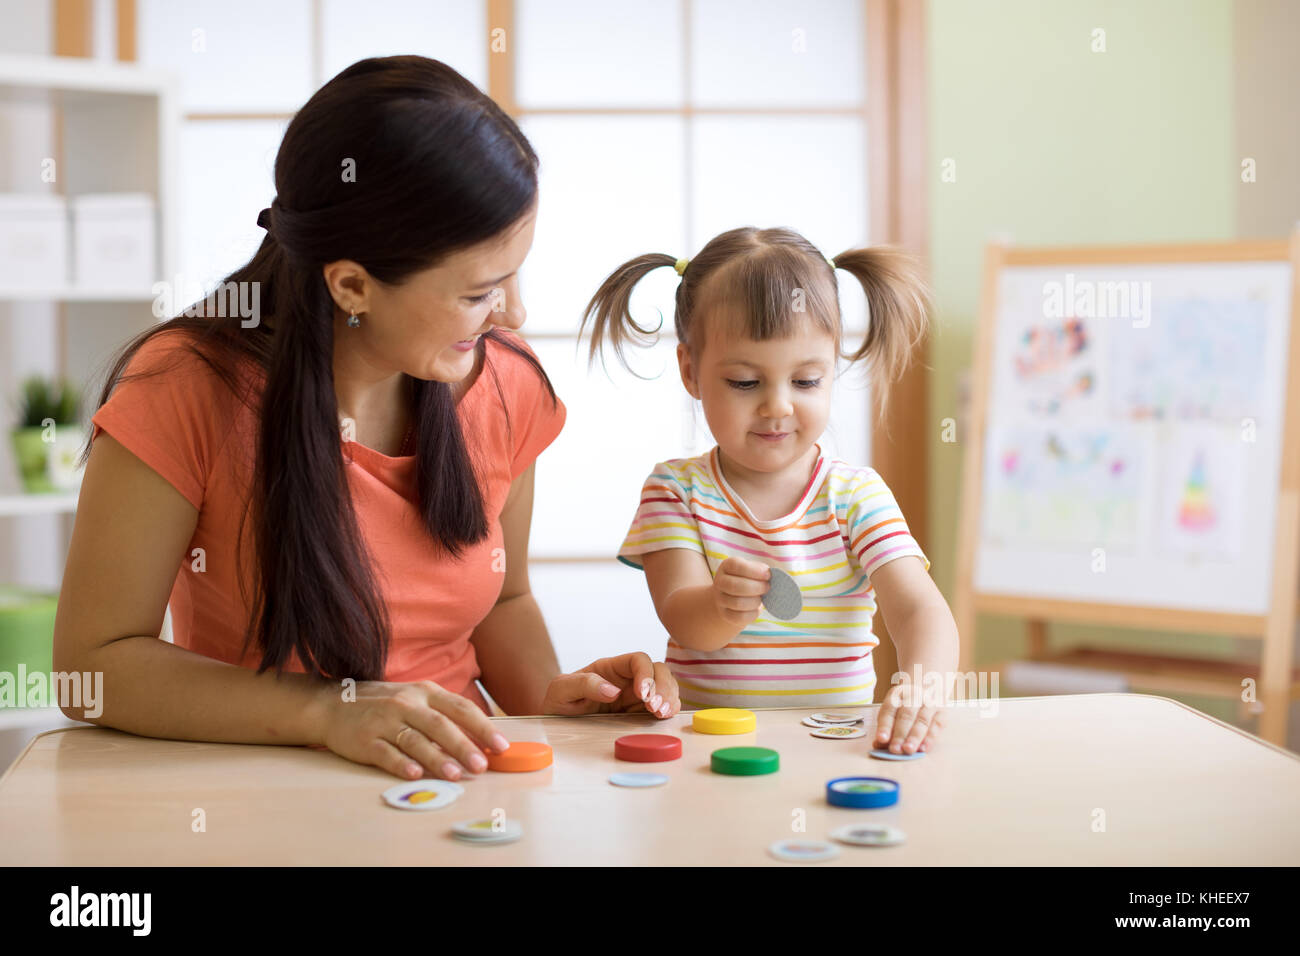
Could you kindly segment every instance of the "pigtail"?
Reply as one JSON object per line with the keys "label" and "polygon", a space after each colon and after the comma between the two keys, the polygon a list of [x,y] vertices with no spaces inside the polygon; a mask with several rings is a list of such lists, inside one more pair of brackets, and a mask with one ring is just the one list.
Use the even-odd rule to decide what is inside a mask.
{"label": "pigtail", "polygon": [[910,363],[914,350],[926,334],[931,301],[929,291],[914,257],[893,248],[877,247],[849,250],[835,257],[834,266],[853,275],[864,289],[868,305],[868,329],[864,342],[849,358],[853,363],[864,359],[880,387],[877,391],[881,419],[888,400],[888,386],[899,379]]}
{"label": "pigtail", "polygon": [[644,254],[624,263],[605,279],[584,310],[579,332],[579,340],[589,320],[593,320],[589,356],[589,369],[603,348],[604,342],[608,339],[619,361],[636,375],[627,362],[624,350],[629,343],[638,347],[646,347],[654,344],[663,325],[662,313],[658,328],[649,329],[641,327],[630,314],[630,302],[633,291],[639,281],[652,271],[665,266],[672,267],[678,260],[666,254]]}

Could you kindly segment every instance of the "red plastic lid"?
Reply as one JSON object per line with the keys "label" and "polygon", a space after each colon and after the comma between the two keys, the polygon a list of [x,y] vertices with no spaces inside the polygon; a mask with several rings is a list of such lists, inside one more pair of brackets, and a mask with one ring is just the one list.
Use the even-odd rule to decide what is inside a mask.
{"label": "red plastic lid", "polygon": [[633,734],[618,738],[615,742],[615,755],[617,759],[638,762],[655,762],[672,760],[682,757],[682,743],[679,737],[661,734]]}

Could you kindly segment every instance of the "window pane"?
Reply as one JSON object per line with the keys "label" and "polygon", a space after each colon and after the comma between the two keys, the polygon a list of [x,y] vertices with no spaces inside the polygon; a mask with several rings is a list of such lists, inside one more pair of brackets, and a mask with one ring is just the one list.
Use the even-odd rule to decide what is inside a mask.
{"label": "window pane", "polygon": [[516,99],[524,107],[679,106],[683,101],[681,4],[675,3],[610,4],[601,0],[516,0]]}
{"label": "window pane", "polygon": [[137,21],[140,64],[173,71],[181,78],[181,108],[186,111],[296,111],[311,94],[310,57],[311,20],[309,0],[278,0],[274,4],[258,0],[140,0]]}
{"label": "window pane", "polygon": [[[622,564],[611,556],[607,562],[588,564],[529,564],[530,586],[542,611],[563,672],[575,671],[600,658],[638,651],[646,652],[653,660],[663,661],[668,637],[655,612],[643,572]],[[538,508],[546,508],[546,503],[539,497]]]}
{"label": "window pane", "polygon": [[863,102],[863,30],[860,18],[860,0],[692,0],[692,102],[704,106],[756,105],[761,106],[808,105],[818,107],[853,107]]}
{"label": "window pane", "polygon": [[369,57],[414,53],[443,61],[481,88],[486,90],[488,38],[486,23],[486,0],[324,0],[322,6],[323,80],[327,80],[358,60]]}
{"label": "window pane", "polygon": [[585,349],[576,355],[574,341],[530,340],[529,345],[536,351],[569,413],[562,433],[538,461],[531,550],[535,555],[601,557],[614,559],[638,507],[640,489],[656,462],[680,456],[687,395],[679,380],[673,340],[665,340],[653,349],[638,350],[632,359],[638,372],[651,380],[643,381],[624,371],[615,359],[608,360],[608,378],[599,364],[588,375]]}
{"label": "window pane", "polygon": [[[521,272],[521,294],[529,311],[528,330],[577,332],[583,310],[603,280],[622,262],[650,251],[684,256],[683,129],[681,119],[656,117],[638,118],[533,117],[522,124],[540,159],[539,211],[533,247]],[[665,268],[645,279],[644,313],[634,299],[634,314],[657,326],[656,308],[664,309],[665,329],[672,330],[672,302],[678,276]]]}
{"label": "window pane", "polygon": [[[863,120],[852,117],[720,117],[697,117],[693,126],[694,202],[692,221],[694,253],[716,234],[744,225],[793,228],[829,256],[863,244],[867,235],[867,182]],[[865,328],[865,300],[860,286],[847,273],[838,273],[843,321],[846,329]]]}
{"label": "window pane", "polygon": [[258,213],[276,197],[273,174],[275,157],[287,126],[288,120],[231,121],[207,120],[182,123],[179,167],[183,172],[179,209],[180,267],[184,284],[199,283],[208,288],[253,256],[265,233],[256,223]]}

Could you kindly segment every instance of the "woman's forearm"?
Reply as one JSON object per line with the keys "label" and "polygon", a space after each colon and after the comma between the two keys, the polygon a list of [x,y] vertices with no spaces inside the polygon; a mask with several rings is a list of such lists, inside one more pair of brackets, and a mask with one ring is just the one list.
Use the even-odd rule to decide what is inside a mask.
{"label": "woman's forearm", "polygon": [[508,715],[533,715],[542,713],[546,690],[561,670],[540,609],[530,590],[499,602],[475,629],[472,639],[481,672],[480,679],[492,698]]}
{"label": "woman's forearm", "polygon": [[220,662],[148,635],[121,638],[71,660],[56,660],[56,671],[102,674],[98,717],[85,717],[85,707],[62,706],[66,716],[144,736],[232,743],[304,745],[324,743],[324,718],[333,694],[342,694],[340,685],[302,674],[264,672]]}

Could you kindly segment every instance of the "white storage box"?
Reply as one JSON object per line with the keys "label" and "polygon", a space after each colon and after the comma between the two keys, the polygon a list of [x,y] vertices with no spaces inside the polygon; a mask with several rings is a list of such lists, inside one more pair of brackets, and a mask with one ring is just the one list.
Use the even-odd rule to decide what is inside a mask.
{"label": "white storage box", "polygon": [[57,194],[0,194],[0,291],[13,288],[64,288],[68,282],[68,216],[65,198]]}
{"label": "white storage box", "polygon": [[77,288],[106,288],[137,290],[144,297],[148,297],[152,286],[157,280],[155,264],[155,203],[149,194],[85,194],[71,198],[73,238],[73,282]]}

